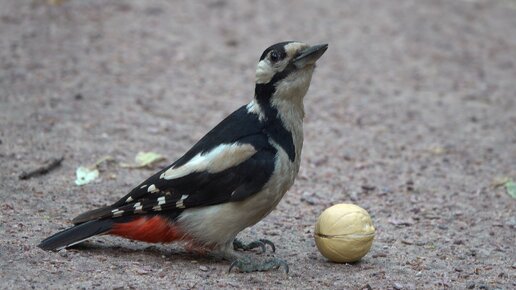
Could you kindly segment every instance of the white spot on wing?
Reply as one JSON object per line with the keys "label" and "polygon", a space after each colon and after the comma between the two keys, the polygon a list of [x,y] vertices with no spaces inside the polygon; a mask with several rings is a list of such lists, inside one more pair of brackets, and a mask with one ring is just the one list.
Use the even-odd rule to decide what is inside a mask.
{"label": "white spot on wing", "polygon": [[161,205],[157,205],[153,207],[152,210],[155,211],[161,211],[162,209]]}
{"label": "white spot on wing", "polygon": [[145,184],[141,186],[140,189],[142,189],[148,186]]}
{"label": "white spot on wing", "polygon": [[130,196],[126,199],[126,203],[128,203],[132,201],[133,201],[133,200],[132,196]]}
{"label": "white spot on wing", "polygon": [[161,198],[160,196],[157,200],[158,202],[158,205],[161,205],[166,203],[166,199],[163,195]]}
{"label": "white spot on wing", "polygon": [[176,207],[179,208],[185,208],[184,203],[183,203],[186,198],[188,198],[188,195],[182,195],[181,199],[176,202]]}
{"label": "white spot on wing", "polygon": [[123,210],[116,209],[112,210],[112,213],[113,217],[117,217],[121,216],[124,212],[124,210]]}
{"label": "white spot on wing", "polygon": [[141,213],[143,212],[142,208],[144,207],[140,204],[141,205],[135,206],[135,210],[133,211],[136,213]]}
{"label": "white spot on wing", "polygon": [[147,191],[150,193],[155,193],[161,191],[153,184],[149,186]]}

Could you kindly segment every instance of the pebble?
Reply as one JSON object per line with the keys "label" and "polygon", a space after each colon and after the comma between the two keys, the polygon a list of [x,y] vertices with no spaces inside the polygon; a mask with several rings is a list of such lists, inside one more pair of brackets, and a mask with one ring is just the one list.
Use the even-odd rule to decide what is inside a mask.
{"label": "pebble", "polygon": [[204,272],[207,272],[208,271],[208,267],[204,266],[199,266],[199,269]]}
{"label": "pebble", "polygon": [[67,257],[68,255],[67,251],[64,249],[60,249],[62,250],[58,250],[60,251],[58,252],[61,257]]}
{"label": "pebble", "polygon": [[136,270],[137,274],[142,275],[146,275],[150,272],[148,271],[147,270],[142,268],[141,268],[139,268]]}
{"label": "pebble", "polygon": [[403,289],[403,286],[402,285],[398,283],[394,283],[393,286],[394,289],[399,290]]}

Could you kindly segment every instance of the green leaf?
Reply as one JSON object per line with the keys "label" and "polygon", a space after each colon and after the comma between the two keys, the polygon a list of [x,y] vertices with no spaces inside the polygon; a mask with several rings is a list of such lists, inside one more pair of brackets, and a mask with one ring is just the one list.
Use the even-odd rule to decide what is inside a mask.
{"label": "green leaf", "polygon": [[164,160],[165,158],[161,155],[157,153],[153,152],[140,152],[136,155],[135,160],[137,164],[143,167],[152,165],[154,163]]}
{"label": "green leaf", "polygon": [[516,183],[511,180],[505,183],[505,187],[507,192],[512,198],[516,199]]}
{"label": "green leaf", "polygon": [[135,168],[149,167],[158,162],[166,159],[166,158],[158,153],[152,152],[138,152],[135,158],[135,164],[121,164],[122,167]]}
{"label": "green leaf", "polygon": [[85,167],[81,166],[77,168],[76,173],[76,177],[75,184],[79,186],[81,186],[89,183],[93,181],[99,177],[99,171],[95,168]]}

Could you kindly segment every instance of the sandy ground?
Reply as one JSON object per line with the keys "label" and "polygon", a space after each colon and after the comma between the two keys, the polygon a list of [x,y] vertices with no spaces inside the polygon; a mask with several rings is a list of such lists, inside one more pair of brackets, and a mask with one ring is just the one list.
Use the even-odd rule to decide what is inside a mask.
{"label": "sandy ground", "polygon": [[[429,288],[508,289],[516,287],[516,201],[492,183],[503,177],[516,178],[516,2],[507,0],[477,1],[308,1],[118,1],[114,0],[72,1],[54,7],[35,1],[0,0],[0,288],[355,288]],[[282,271],[246,274],[227,274],[228,264],[189,254],[177,246],[157,246],[109,237],[95,238],[81,248],[55,253],[40,251],[35,245],[43,238],[67,226],[76,214],[115,201],[156,169],[126,169],[114,164],[102,165],[101,181],[81,187],[74,185],[75,169],[110,154],[119,162],[130,162],[138,151],[157,151],[173,161],[218,121],[252,97],[255,64],[264,47],[287,38],[314,43],[329,42],[330,48],[319,64],[306,100],[305,141],[301,171],[294,186],[270,217],[239,235],[245,240],[267,237],[279,247],[275,255],[289,261],[292,270],[287,277]],[[371,252],[358,264],[336,264],[326,261],[316,250],[312,232],[316,218],[324,208],[338,202],[353,202],[369,210],[378,232]],[[18,175],[53,157],[65,156],[61,167],[44,176],[19,181]]]}

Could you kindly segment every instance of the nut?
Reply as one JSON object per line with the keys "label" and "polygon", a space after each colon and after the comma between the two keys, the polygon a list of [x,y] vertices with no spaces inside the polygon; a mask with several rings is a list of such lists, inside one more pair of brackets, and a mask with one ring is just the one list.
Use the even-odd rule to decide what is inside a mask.
{"label": "nut", "polygon": [[315,240],[317,247],[323,256],[332,261],[341,263],[346,262],[354,262],[359,260],[369,252],[376,232],[371,219],[367,211],[357,205],[349,204],[338,204],[328,208],[320,215],[316,224],[315,233]]}

